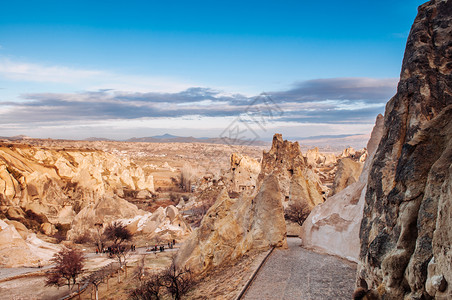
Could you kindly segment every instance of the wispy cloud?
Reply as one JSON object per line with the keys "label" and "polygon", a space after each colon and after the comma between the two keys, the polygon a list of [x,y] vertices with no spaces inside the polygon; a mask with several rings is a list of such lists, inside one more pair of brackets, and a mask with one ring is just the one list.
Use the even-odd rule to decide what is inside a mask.
{"label": "wispy cloud", "polygon": [[[241,94],[226,94],[220,91],[208,88],[198,87],[192,87],[180,92],[166,93],[153,92],[147,93],[106,90],[90,91],[75,93],[38,93],[22,95],[23,101],[17,102],[0,102],[0,124],[6,125],[25,123],[33,123],[38,125],[43,123],[56,122],[114,120],[129,120],[147,118],[180,118],[197,116],[202,117],[232,117],[244,114],[246,106],[252,102],[253,97],[248,97]],[[395,92],[395,79],[347,78],[335,78],[314,80],[297,83],[292,89],[284,91],[278,91],[270,93],[284,113],[273,120],[278,122],[347,124],[372,123],[377,114],[383,112],[385,103]]]}
{"label": "wispy cloud", "polygon": [[318,79],[305,81],[294,84],[293,88],[286,91],[272,93],[273,96],[285,102],[295,101],[299,102],[325,100],[345,100],[354,101],[358,100],[366,102],[386,102],[390,96],[394,95],[398,80],[397,78],[380,79],[370,78],[330,78],[328,79]]}
{"label": "wispy cloud", "polygon": [[57,65],[48,65],[26,62],[22,62],[0,57],[0,78],[14,81],[47,83],[58,83],[71,85],[75,86],[79,89],[90,90],[109,89],[138,92],[147,92],[151,91],[162,92],[170,92],[181,91],[193,86],[193,83],[185,82],[172,78],[161,76],[142,76],[122,74],[104,70],[88,69],[83,69]]}
{"label": "wispy cloud", "polygon": [[45,66],[31,63],[15,62],[8,59],[0,59],[0,75],[5,78],[15,80],[41,82],[66,83],[76,82],[95,77],[105,76],[107,74],[103,71],[74,69],[62,66]]}

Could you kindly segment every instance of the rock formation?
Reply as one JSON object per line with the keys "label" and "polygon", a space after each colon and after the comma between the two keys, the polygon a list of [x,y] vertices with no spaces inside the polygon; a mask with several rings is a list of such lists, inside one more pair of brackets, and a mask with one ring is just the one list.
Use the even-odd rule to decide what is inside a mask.
{"label": "rock formation", "polygon": [[188,266],[197,273],[208,271],[215,267],[221,266],[223,263],[233,261],[240,257],[247,252],[253,250],[267,250],[272,246],[287,247],[286,234],[286,228],[283,209],[278,181],[275,176],[270,175],[263,182],[255,198],[243,193],[239,199],[230,199],[225,187],[203,219],[199,228],[194,231],[181,248],[176,259],[176,264]]}
{"label": "rock formation", "polygon": [[230,171],[231,173],[230,186],[230,190],[235,192],[250,191],[255,189],[256,185],[257,178],[260,172],[261,168],[260,163],[256,160],[247,156],[233,153],[230,158],[231,162],[231,167]]}
{"label": "rock formation", "polygon": [[258,177],[258,182],[262,182],[265,178],[271,174],[275,175],[278,181],[281,191],[283,199],[282,199],[285,206],[291,203],[302,202],[306,204],[311,208],[324,201],[323,195],[326,189],[321,183],[317,174],[313,171],[312,167],[307,165],[300,149],[298,142],[283,141],[281,134],[274,134],[271,150],[263,153],[261,172]]}
{"label": "rock formation", "polygon": [[368,152],[370,157],[365,163],[361,174],[358,181],[350,185],[335,195],[329,198],[323,203],[315,207],[303,224],[300,235],[304,247],[311,248],[342,257],[352,261],[358,262],[360,244],[359,237],[359,233],[363,210],[364,202],[364,197],[371,163],[379,142],[381,138],[383,129],[383,115],[378,115],[376,122],[367,145]]}
{"label": "rock formation", "polygon": [[383,299],[449,299],[452,295],[452,235],[451,231],[452,217],[452,45],[452,0],[432,0],[420,6],[408,39],[397,93],[386,105],[383,136],[375,155],[369,176],[369,181],[365,199],[364,214],[360,232],[361,248],[357,282],[359,286],[371,289]]}
{"label": "rock formation", "polygon": [[350,158],[341,158],[339,162],[333,184],[331,196],[332,195],[336,194],[351,184],[357,182],[361,173],[363,168],[363,163],[357,162]]}
{"label": "rock formation", "polygon": [[332,153],[320,153],[318,147],[316,147],[312,149],[308,149],[305,156],[307,164],[314,167],[321,166],[327,166],[331,165],[336,164],[337,160],[336,156]]}
{"label": "rock formation", "polygon": [[153,176],[145,176],[143,170],[129,161],[99,150],[72,150],[42,148],[25,145],[7,146],[3,144],[0,148],[0,207],[3,214],[13,208],[23,214],[29,211],[37,215],[45,216],[49,223],[55,223],[69,224],[80,210],[90,205],[96,205],[97,201],[106,195],[121,194],[123,189],[153,191]]}
{"label": "rock formation", "polygon": [[45,242],[37,238],[35,234],[29,232],[21,223],[12,221],[6,221],[0,220],[0,267],[35,267],[46,264],[50,261],[54,253],[58,251],[59,247]]}
{"label": "rock formation", "polygon": [[144,234],[147,238],[151,238],[158,234],[161,239],[171,239],[184,237],[192,232],[191,228],[184,220],[177,208],[171,205],[165,208],[160,207],[152,213],[149,213],[139,209],[134,205],[116,196],[104,197],[95,204],[91,204],[81,210],[74,219],[71,229],[68,233],[68,239],[73,239],[86,233],[92,236],[96,236],[96,224],[102,224],[103,228],[114,221],[120,221],[125,225],[127,225],[132,234]]}

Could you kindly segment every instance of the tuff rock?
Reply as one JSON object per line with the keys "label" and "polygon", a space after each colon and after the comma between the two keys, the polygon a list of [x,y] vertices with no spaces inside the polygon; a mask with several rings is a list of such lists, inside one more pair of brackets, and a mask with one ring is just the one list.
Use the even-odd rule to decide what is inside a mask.
{"label": "tuff rock", "polygon": [[[376,152],[370,172],[360,233],[361,247],[357,281],[358,285],[377,292],[382,299],[449,299],[452,295],[452,233],[451,229],[452,219],[452,69],[452,0],[434,0],[421,5],[408,37],[397,94],[386,104],[383,136]],[[433,288],[441,275],[444,279],[444,283],[437,284],[438,288]]]}
{"label": "tuff rock", "polygon": [[187,266],[197,273],[202,273],[237,259],[250,250],[266,250],[273,246],[278,247],[287,247],[286,234],[286,226],[278,181],[276,176],[270,175],[262,183],[257,193],[253,196],[243,193],[240,198],[234,199],[229,198],[226,187],[221,191],[214,204],[207,212],[200,225],[185,242],[179,251],[175,263],[180,266]]}

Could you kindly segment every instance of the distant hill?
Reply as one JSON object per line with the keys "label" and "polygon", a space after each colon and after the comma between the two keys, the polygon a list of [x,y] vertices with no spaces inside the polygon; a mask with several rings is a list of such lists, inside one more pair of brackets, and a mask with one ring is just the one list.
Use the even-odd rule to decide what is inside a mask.
{"label": "distant hill", "polygon": [[106,138],[94,137],[91,137],[83,139],[85,141],[116,141],[111,139]]}
{"label": "distant hill", "polygon": [[255,141],[240,140],[236,140],[228,138],[208,138],[204,137],[200,138],[196,138],[191,136],[189,137],[183,137],[167,134],[162,135],[147,137],[136,138],[136,137],[124,141],[127,142],[136,142],[159,143],[203,143],[220,144],[243,145],[266,146],[270,143],[259,140]]}
{"label": "distant hill", "polygon": [[328,150],[337,151],[341,150],[347,147],[352,147],[356,149],[360,149],[365,148],[370,137],[370,134],[351,134],[349,135],[332,135],[314,136],[303,138],[295,138],[291,139],[299,142],[301,146],[310,147],[318,147],[324,150]]}

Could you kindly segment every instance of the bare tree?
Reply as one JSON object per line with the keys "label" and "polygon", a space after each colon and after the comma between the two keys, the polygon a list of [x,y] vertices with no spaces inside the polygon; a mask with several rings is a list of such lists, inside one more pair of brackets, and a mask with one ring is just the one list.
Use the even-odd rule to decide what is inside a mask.
{"label": "bare tree", "polygon": [[63,286],[66,282],[70,290],[72,280],[72,285],[75,285],[77,277],[83,272],[84,262],[85,258],[83,254],[80,250],[72,248],[63,247],[59,252],[55,253],[51,261],[56,264],[47,275],[46,278],[46,286],[56,285],[57,286]]}
{"label": "bare tree", "polygon": [[186,164],[182,167],[180,177],[180,185],[181,189],[187,192],[191,192],[191,183],[193,179],[195,173],[193,168],[188,164]]}
{"label": "bare tree", "polygon": [[125,241],[130,241],[132,238],[132,233],[127,229],[125,225],[118,221],[114,221],[114,222],[110,224],[105,228],[104,233],[103,233],[107,240],[113,241],[113,245],[119,245]]}
{"label": "bare tree", "polygon": [[311,210],[310,209],[308,205],[304,202],[295,202],[297,203],[292,203],[285,211],[285,219],[293,222],[299,224],[301,227],[307,218],[309,215]]}
{"label": "bare tree", "polygon": [[90,274],[85,280],[92,284],[95,290],[95,299],[98,300],[99,298],[99,294],[98,289],[100,284],[104,282],[104,278],[109,275],[108,270],[107,272],[106,268],[103,268]]}
{"label": "bare tree", "polygon": [[162,288],[164,285],[164,279],[162,274],[158,273],[153,273],[155,274],[150,275],[148,280],[147,280],[139,287],[135,289],[130,292],[130,298],[137,300],[159,300],[161,296]]}
{"label": "bare tree", "polygon": [[177,268],[175,264],[173,258],[173,263],[163,273],[163,283],[169,293],[173,296],[175,300],[180,300],[182,296],[186,294],[196,283],[194,276],[191,270],[187,267],[181,268]]}
{"label": "bare tree", "polygon": [[[111,246],[109,248],[111,256],[115,256],[119,263],[120,269],[125,268],[125,274],[127,277],[127,259],[129,255],[130,245],[123,244],[125,243],[123,242],[132,240],[132,233],[127,229],[125,225],[118,221],[115,221],[107,226],[104,231],[104,235],[106,239],[112,242]],[[118,270],[118,281],[120,281],[120,274]]]}

